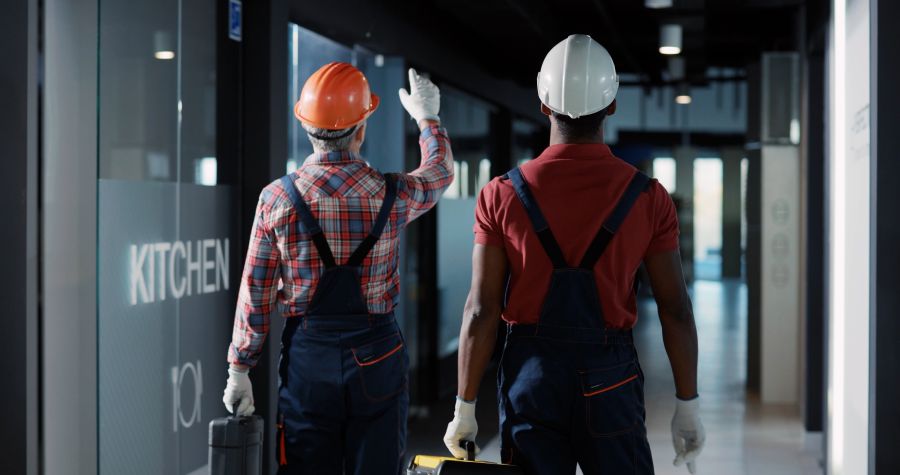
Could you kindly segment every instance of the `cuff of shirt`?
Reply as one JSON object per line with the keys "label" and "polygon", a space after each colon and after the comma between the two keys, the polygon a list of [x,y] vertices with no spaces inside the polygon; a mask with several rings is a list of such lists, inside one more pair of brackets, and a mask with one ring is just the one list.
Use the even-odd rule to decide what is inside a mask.
{"label": "cuff of shirt", "polygon": [[444,138],[449,138],[446,129],[439,125],[430,125],[420,131],[420,142],[423,142],[429,138],[433,136],[440,136]]}
{"label": "cuff of shirt", "polygon": [[236,364],[246,366],[252,368],[256,365],[259,355],[241,355],[232,344],[229,349],[227,360],[228,364]]}
{"label": "cuff of shirt", "polygon": [[652,244],[644,254],[648,256],[665,252],[670,252],[679,250],[679,243],[677,239],[665,241]]}
{"label": "cuff of shirt", "polygon": [[504,247],[503,239],[497,235],[481,232],[475,232],[475,244],[498,247]]}

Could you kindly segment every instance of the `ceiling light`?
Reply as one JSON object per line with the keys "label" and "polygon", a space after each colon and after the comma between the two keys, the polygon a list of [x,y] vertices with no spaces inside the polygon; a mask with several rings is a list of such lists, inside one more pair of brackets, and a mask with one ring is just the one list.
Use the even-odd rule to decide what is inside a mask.
{"label": "ceiling light", "polygon": [[673,6],[673,0],[645,0],[645,6],[652,9],[669,8]]}
{"label": "ceiling light", "polygon": [[153,39],[154,49],[154,57],[159,60],[169,60],[174,59],[175,55],[171,33],[164,31],[155,31]]}
{"label": "ceiling light", "polygon": [[686,83],[680,83],[676,90],[675,103],[682,105],[689,105],[692,101],[689,85]]}
{"label": "ceiling light", "polygon": [[659,53],[666,55],[676,55],[681,53],[682,49],[682,27],[678,24],[666,24],[661,26],[660,31],[660,42]]}

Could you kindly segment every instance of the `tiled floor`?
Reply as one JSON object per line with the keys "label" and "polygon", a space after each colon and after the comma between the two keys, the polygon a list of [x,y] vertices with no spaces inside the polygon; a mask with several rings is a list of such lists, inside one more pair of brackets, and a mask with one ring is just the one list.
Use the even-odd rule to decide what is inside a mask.
{"label": "tiled floor", "polygon": [[[805,449],[805,436],[799,417],[799,409],[792,407],[763,406],[744,391],[746,360],[746,287],[737,282],[720,282],[698,281],[691,290],[700,341],[700,388],[702,400],[701,416],[707,431],[707,445],[697,464],[697,474],[758,475],[810,475],[822,473],[816,455]],[[674,387],[653,300],[641,301],[641,319],[635,332],[637,344],[646,378],[647,426],[657,475],[687,474],[687,469],[672,467],[673,455],[669,425],[674,405]],[[440,437],[430,436],[434,443],[418,438],[416,424],[410,426],[412,453],[440,451]],[[484,448],[481,459],[499,461],[499,440],[495,437],[486,443],[480,435]],[[484,418],[482,411],[490,409],[491,402],[482,400],[488,407],[479,407],[479,420]],[[446,409],[436,408],[442,414],[453,409],[448,401]],[[484,384],[493,386],[487,378]]]}

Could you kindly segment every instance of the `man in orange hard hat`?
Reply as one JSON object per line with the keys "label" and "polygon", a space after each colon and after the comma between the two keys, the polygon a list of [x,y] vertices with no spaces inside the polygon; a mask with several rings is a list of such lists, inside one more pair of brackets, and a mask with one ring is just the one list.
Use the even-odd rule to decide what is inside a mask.
{"label": "man in orange hard hat", "polygon": [[284,310],[285,323],[280,366],[278,436],[279,474],[400,474],[404,460],[408,398],[408,358],[405,342],[392,313],[399,300],[398,256],[400,230],[434,206],[453,178],[453,163],[449,138],[439,122],[439,88],[410,68],[410,91],[400,90],[401,103],[420,126],[421,166],[409,174],[384,174],[369,166],[358,154],[366,133],[366,120],[380,103],[361,71],[346,63],[329,63],[313,74],[306,82],[294,110],[315,150],[298,170],[268,185],[261,193],[239,293],[232,342],[228,353],[229,376],[223,399],[228,410],[239,415],[253,414],[253,397],[248,371],[255,365],[269,327],[268,316],[278,299]]}

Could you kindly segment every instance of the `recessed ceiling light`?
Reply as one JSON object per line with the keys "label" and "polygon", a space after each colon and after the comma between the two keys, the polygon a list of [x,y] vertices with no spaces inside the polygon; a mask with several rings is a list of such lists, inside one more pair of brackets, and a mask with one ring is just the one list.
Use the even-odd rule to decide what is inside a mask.
{"label": "recessed ceiling light", "polygon": [[659,53],[666,55],[676,55],[681,53],[682,49],[682,27],[678,24],[666,24],[661,26],[660,31],[660,42]]}
{"label": "recessed ceiling light", "polygon": [[680,83],[676,90],[676,95],[675,100],[677,104],[684,105],[691,104],[692,100],[690,93],[690,86],[686,83]]}
{"label": "recessed ceiling light", "polygon": [[171,33],[162,30],[154,31],[153,39],[154,53],[154,58],[161,60],[172,60],[175,56],[174,47]]}

